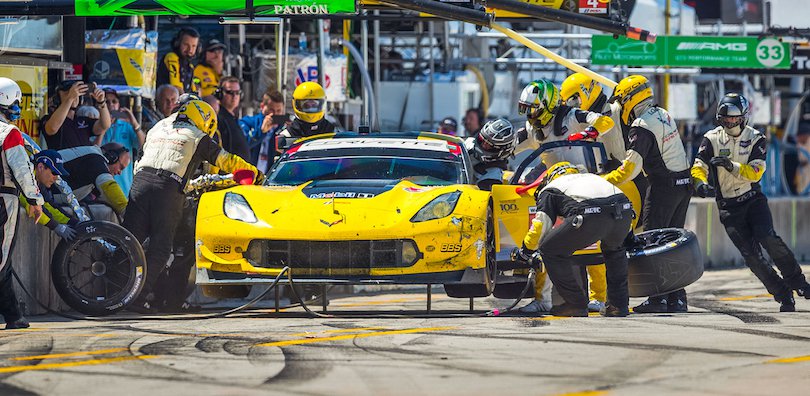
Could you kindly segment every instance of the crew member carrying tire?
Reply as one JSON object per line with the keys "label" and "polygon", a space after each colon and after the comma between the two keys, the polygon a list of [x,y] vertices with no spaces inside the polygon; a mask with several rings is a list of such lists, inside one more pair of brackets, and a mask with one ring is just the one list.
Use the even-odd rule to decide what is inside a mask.
{"label": "crew member carrying tire", "polygon": [[[588,173],[567,162],[561,162],[551,166],[546,172],[536,191],[537,213],[517,255],[520,260],[529,261],[534,253],[538,250],[550,278],[565,302],[552,307],[550,313],[556,316],[570,316],[583,317],[588,316],[588,300],[586,291],[577,282],[574,276],[573,252],[600,241],[606,264],[608,301],[603,316],[628,316],[628,261],[624,244],[626,238],[631,230],[631,222],[634,215],[631,202],[620,190],[597,175]],[[552,228],[557,217],[563,217],[562,224]]]}
{"label": "crew member carrying tire", "polygon": [[[595,139],[602,134],[606,133],[614,127],[614,122],[610,117],[593,112],[579,109],[561,104],[561,97],[558,88],[550,81],[541,79],[533,81],[526,86],[521,93],[518,105],[518,113],[527,115],[526,128],[519,132],[519,151],[529,148],[536,149],[543,143],[563,140],[574,141],[586,139]],[[553,164],[545,164],[549,166]]]}
{"label": "crew member carrying tire", "polygon": [[[721,99],[716,112],[718,127],[705,133],[691,172],[695,184],[697,195],[704,197],[715,195],[721,221],[729,237],[742,255],[746,264],[780,305],[780,312],[795,312],[793,290],[810,300],[810,287],[793,253],[774,230],[772,217],[766,197],[762,194],[759,182],[766,169],[767,140],[762,133],[747,125],[749,105],[745,97],[732,92]],[[781,273],[781,278],[762,254],[761,246],[765,248]]]}
{"label": "crew member carrying tire", "polygon": [[493,184],[503,184],[503,175],[508,166],[507,160],[513,155],[517,142],[517,136],[511,123],[507,119],[500,118],[486,123],[475,136],[469,137],[465,140],[465,148],[468,152],[472,161],[473,170],[476,176],[475,181],[478,187],[482,190],[491,191]]}
{"label": "crew member carrying tire", "polygon": [[[131,308],[147,313],[156,311],[155,301],[164,301],[158,294],[168,290],[155,290],[155,284],[171,254],[176,229],[182,215],[182,209],[185,197],[183,191],[189,175],[197,169],[201,161],[206,160],[227,172],[245,169],[254,171],[256,183],[264,178],[256,168],[241,158],[225,151],[210,138],[217,131],[217,115],[208,103],[197,100],[193,100],[183,104],[176,114],[174,122],[151,130],[147,136],[142,157],[137,166],[130,195],[130,201],[123,224],[142,244],[148,236],[150,243],[147,254],[147,268],[144,289]],[[176,271],[183,279],[173,279],[171,290],[185,289],[188,271]],[[170,311],[178,307],[165,307]]]}
{"label": "crew member carrying tire", "polygon": [[[621,80],[614,90],[611,102],[618,102],[621,106],[621,118],[623,123],[630,126],[627,154],[620,167],[603,176],[612,184],[618,186],[634,179],[643,169],[648,177],[649,183],[643,206],[643,224],[646,231],[668,227],[683,228],[691,194],[691,180],[688,161],[680,135],[675,122],[667,111],[655,104],[651,87],[647,78],[639,75],[632,75]],[[684,312],[688,310],[685,290],[681,289],[665,295],[651,296],[640,305],[634,308],[634,312],[643,313]]]}
{"label": "crew member carrying tire", "polygon": [[0,211],[0,226],[3,230],[0,239],[0,312],[6,323],[5,329],[29,328],[29,324],[25,319],[19,307],[12,279],[12,264],[9,257],[17,220],[19,207],[18,185],[23,198],[28,202],[27,214],[37,222],[42,214],[43,199],[34,177],[32,165],[25,149],[22,134],[12,123],[21,117],[20,103],[22,99],[21,89],[16,82],[8,78],[0,77],[0,147]]}

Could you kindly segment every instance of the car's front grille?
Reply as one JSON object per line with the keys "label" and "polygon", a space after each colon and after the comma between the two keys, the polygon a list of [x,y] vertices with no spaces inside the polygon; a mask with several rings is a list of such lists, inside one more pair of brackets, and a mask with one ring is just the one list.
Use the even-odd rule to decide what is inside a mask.
{"label": "car's front grille", "polygon": [[350,241],[309,241],[287,240],[252,240],[245,255],[256,267],[273,268],[282,268],[286,266],[295,269],[362,269],[404,267],[412,266],[416,260],[404,261],[402,252],[404,244],[416,247],[411,240],[372,240]]}

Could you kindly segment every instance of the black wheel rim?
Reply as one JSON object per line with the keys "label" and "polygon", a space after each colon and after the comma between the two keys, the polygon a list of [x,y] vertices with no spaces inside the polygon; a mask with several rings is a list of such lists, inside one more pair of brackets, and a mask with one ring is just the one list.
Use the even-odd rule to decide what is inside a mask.
{"label": "black wheel rim", "polygon": [[101,303],[123,299],[130,292],[131,286],[137,276],[135,268],[130,265],[132,253],[125,245],[108,238],[93,237],[74,242],[67,255],[65,265],[67,277],[67,287],[69,292],[85,301]]}
{"label": "black wheel rim", "polygon": [[644,244],[635,246],[634,250],[640,250],[661,247],[674,242],[683,237],[683,232],[679,229],[661,229],[642,233],[637,235],[637,236]]}

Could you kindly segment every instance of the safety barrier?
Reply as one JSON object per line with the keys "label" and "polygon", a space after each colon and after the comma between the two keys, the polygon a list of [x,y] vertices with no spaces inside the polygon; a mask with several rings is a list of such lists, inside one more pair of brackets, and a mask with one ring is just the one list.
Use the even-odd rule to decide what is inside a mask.
{"label": "safety barrier", "polygon": [[[59,241],[58,237],[46,228],[35,224],[22,212],[18,219],[15,243],[11,256],[15,269],[29,290],[41,301],[58,310],[68,310],[67,306],[60,298],[52,286],[50,266],[52,252]],[[706,268],[723,268],[744,266],[741,256],[729,239],[719,219],[717,207],[713,199],[692,198],[685,227],[692,230],[697,234],[704,253]],[[794,252],[800,262],[807,262],[810,257],[810,198],[771,198],[769,202],[773,214],[776,231]],[[44,312],[18,288],[18,294],[27,314],[39,314]]]}

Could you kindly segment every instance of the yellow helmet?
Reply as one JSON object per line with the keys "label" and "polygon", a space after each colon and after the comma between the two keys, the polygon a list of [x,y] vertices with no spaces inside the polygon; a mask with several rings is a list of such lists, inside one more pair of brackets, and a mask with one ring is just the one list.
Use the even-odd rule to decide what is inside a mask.
{"label": "yellow helmet", "polygon": [[558,162],[549,167],[541,176],[541,181],[536,191],[539,191],[551,182],[561,176],[568,174],[588,173],[585,170],[578,166],[574,165],[566,161]]}
{"label": "yellow helmet", "polygon": [[296,116],[303,121],[309,123],[315,123],[319,121],[324,117],[326,101],[326,96],[325,91],[321,85],[315,82],[304,82],[295,89],[293,95],[293,109]]}
{"label": "yellow helmet", "polygon": [[[561,85],[561,98],[562,102],[569,106],[577,107],[586,110],[601,112],[603,109],[590,109],[602,93],[602,89],[601,85],[591,78],[584,74],[580,73],[575,73],[566,78]],[[568,101],[579,97],[579,105]]]}
{"label": "yellow helmet", "polygon": [[185,103],[178,109],[175,122],[187,122],[195,126],[210,136],[212,136],[216,133],[218,126],[217,115],[209,104],[201,100],[192,100]]}
{"label": "yellow helmet", "polygon": [[633,110],[636,106],[645,101],[652,100],[653,95],[651,87],[647,78],[640,75],[631,75],[621,80],[615,88],[611,102],[618,101],[622,108],[621,118],[625,124],[630,125],[635,117]]}

